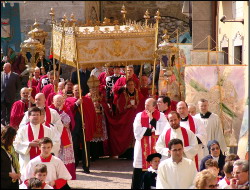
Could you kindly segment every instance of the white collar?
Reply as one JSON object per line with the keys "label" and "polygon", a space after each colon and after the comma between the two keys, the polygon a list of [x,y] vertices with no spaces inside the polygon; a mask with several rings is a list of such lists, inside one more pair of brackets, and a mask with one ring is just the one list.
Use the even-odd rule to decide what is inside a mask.
{"label": "white collar", "polygon": [[153,169],[151,165],[148,169],[149,172],[156,173],[157,175],[157,170]]}

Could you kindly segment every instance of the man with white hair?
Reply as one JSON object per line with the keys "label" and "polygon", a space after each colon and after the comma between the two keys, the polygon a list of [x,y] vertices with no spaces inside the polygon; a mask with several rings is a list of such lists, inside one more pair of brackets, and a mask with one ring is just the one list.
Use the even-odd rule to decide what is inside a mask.
{"label": "man with white hair", "polygon": [[[11,109],[10,120],[10,126],[14,127],[17,130],[19,128],[19,124],[20,124],[23,118],[24,114],[28,109],[29,99],[29,90],[27,87],[23,87],[20,92],[21,100],[15,101]],[[34,103],[34,99],[32,97],[31,99],[32,103]]]}
{"label": "man with white hair", "polygon": [[18,74],[14,72],[11,72],[11,64],[7,62],[8,63],[5,63],[3,67],[3,71],[1,73],[1,123],[4,125],[8,125],[10,121],[10,115],[11,107],[13,104],[15,100],[16,94],[19,90],[21,85],[20,83],[20,79]]}
{"label": "man with white hair", "polygon": [[[233,167],[233,171],[232,173],[233,177],[234,178],[230,179],[230,183],[229,188],[232,189],[249,189],[249,164],[247,160],[238,160],[234,162]],[[228,187],[225,188],[228,189]]]}
{"label": "man with white hair", "polygon": [[194,104],[190,103],[189,105],[188,103],[188,111],[190,115],[195,116],[196,114],[196,108]]}

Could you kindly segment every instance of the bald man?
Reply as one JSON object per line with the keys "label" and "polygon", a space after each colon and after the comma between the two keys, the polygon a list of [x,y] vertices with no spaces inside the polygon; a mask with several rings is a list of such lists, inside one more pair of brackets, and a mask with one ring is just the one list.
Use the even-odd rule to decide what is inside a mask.
{"label": "bald man", "polygon": [[188,111],[190,115],[195,116],[196,114],[196,106],[194,104],[190,103],[189,105],[188,103]]}
{"label": "bald man", "polygon": [[[32,86],[37,86],[40,79],[40,72],[41,74],[40,69],[39,67],[36,67],[34,70],[33,76],[34,75],[32,79]],[[30,86],[30,80],[28,80],[27,86]]]}
{"label": "bald man", "polygon": [[[19,128],[19,124],[20,124],[24,116],[24,113],[28,110],[29,98],[29,90],[27,87],[23,87],[20,92],[21,100],[15,101],[11,109],[10,120],[10,126],[14,127],[17,130]],[[34,99],[32,98],[31,97],[31,102],[34,103]]]}
{"label": "bald man", "polygon": [[[49,127],[50,125],[54,126],[54,127],[58,132],[61,136],[63,129],[63,125],[61,121],[60,115],[54,109],[46,107],[45,104],[45,97],[43,93],[38,93],[35,97],[35,104],[37,107],[45,109],[45,121],[46,119],[45,125]],[[23,127],[24,126],[29,122],[28,112],[29,111],[25,112],[24,116],[20,124],[19,128]],[[58,153],[58,152],[55,152],[56,157]],[[57,150],[59,151],[59,149]]]}
{"label": "bald man", "polygon": [[3,71],[1,73],[1,123],[4,125],[8,125],[10,121],[10,117],[11,107],[15,101],[16,94],[20,89],[21,85],[20,83],[20,79],[18,74],[14,72],[11,72],[11,64],[9,63],[5,63],[3,67]]}
{"label": "bald man", "polygon": [[75,162],[74,152],[73,145],[72,137],[70,129],[71,129],[72,125],[71,126],[71,121],[74,120],[74,119],[70,110],[64,105],[65,99],[62,95],[58,94],[53,97],[53,104],[49,107],[57,111],[61,118],[61,120],[64,126],[62,134],[60,137],[61,145],[58,157],[63,161],[66,167],[70,173],[72,177],[72,181],[76,179]]}
{"label": "bald man", "polygon": [[145,109],[143,112],[139,112],[136,116],[134,121],[133,126],[134,135],[136,140],[134,148],[134,156],[133,167],[134,167],[132,180],[132,184],[131,189],[140,189],[143,173],[148,170],[149,165],[147,165],[146,159],[148,155],[156,152],[155,147],[156,142],[159,136],[165,128],[169,128],[170,126],[164,114],[160,112],[156,109],[157,104],[156,100],[152,98],[148,98],[145,103]]}
{"label": "bald man", "polygon": [[207,141],[207,135],[205,127],[201,120],[197,118],[190,115],[188,111],[188,106],[186,102],[182,101],[181,101],[177,103],[177,112],[180,114],[181,118],[180,126],[190,130],[194,133],[197,139],[198,145],[198,154],[195,158],[195,161],[197,169],[198,170],[200,165],[200,161],[202,160],[204,156],[204,152],[206,147]]}

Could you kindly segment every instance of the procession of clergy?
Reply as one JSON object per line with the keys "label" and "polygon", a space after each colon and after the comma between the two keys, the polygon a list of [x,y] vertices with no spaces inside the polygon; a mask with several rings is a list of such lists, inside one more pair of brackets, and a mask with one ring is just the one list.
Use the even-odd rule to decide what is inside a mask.
{"label": "procession of clergy", "polygon": [[[69,188],[67,180],[76,180],[76,168],[81,161],[83,172],[90,173],[90,162],[103,156],[118,157],[124,159],[133,159],[133,166],[132,189],[151,188],[157,188],[174,189],[197,188],[194,182],[200,171],[205,169],[210,174],[216,177],[216,181],[210,180],[209,188],[217,188],[219,183],[223,188],[232,187],[228,176],[223,169],[225,162],[225,153],[227,149],[219,117],[213,113],[209,112],[209,100],[202,99],[197,103],[201,113],[191,115],[191,108],[183,101],[175,101],[166,96],[152,95],[149,83],[153,79],[144,74],[140,80],[131,65],[124,68],[111,66],[106,68],[98,67],[91,71],[83,68],[79,69],[81,84],[79,89],[76,71],[72,73],[71,78],[66,80],[60,78],[60,82],[54,79],[54,74],[53,70],[44,75],[40,75],[40,67],[35,69],[32,83],[28,82],[27,86],[20,90],[21,100],[15,101],[11,108],[9,125],[17,130],[17,134],[13,143],[14,148],[19,157],[21,180],[20,188],[27,188],[27,180],[34,177],[38,167],[42,164],[47,166],[46,178],[44,182],[51,188]],[[94,99],[96,91],[88,87],[88,80],[92,75],[100,80],[98,91],[99,100]],[[32,93],[30,97],[28,87],[32,87]],[[209,169],[209,162],[211,168],[217,168],[215,172]],[[83,97],[78,97],[81,89]],[[54,89],[55,84],[58,84],[58,90]],[[240,181],[238,185],[247,185]],[[83,109],[79,109],[81,104]]]}

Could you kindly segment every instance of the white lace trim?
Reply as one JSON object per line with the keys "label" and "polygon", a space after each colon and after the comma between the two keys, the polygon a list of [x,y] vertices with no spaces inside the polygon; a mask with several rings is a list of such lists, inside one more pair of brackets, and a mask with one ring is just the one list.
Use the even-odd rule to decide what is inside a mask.
{"label": "white lace trim", "polygon": [[67,127],[66,129],[68,133],[69,139],[71,143],[71,145],[64,147],[61,145],[58,156],[64,163],[66,165],[71,163],[75,163],[75,159],[74,155],[73,144],[71,133],[69,129]]}
{"label": "white lace trim", "polygon": [[102,123],[103,133],[103,137],[100,137],[94,138],[89,142],[97,142],[107,140],[108,138],[107,132],[106,123],[104,112],[102,110]]}

